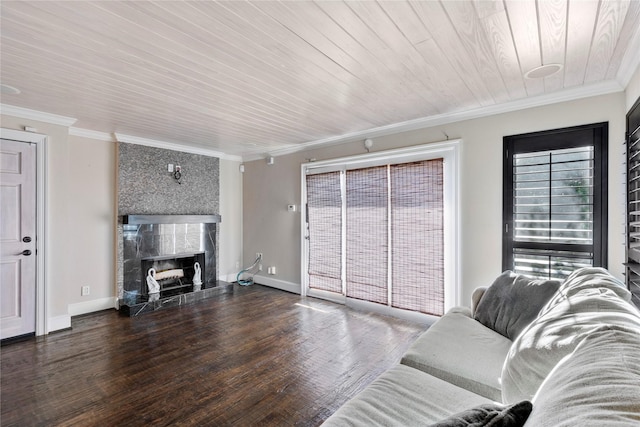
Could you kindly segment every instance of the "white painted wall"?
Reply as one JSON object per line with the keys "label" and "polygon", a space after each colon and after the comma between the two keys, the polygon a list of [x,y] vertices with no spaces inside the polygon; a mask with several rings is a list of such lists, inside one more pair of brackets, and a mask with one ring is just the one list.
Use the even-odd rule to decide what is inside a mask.
{"label": "white painted wall", "polygon": [[[624,203],[623,171],[622,167],[625,111],[625,93],[613,94],[529,109],[387,136],[374,139],[374,151],[441,141],[446,137],[462,139],[461,183],[462,301],[467,305],[474,287],[490,284],[501,273],[502,162],[502,140],[504,136],[609,121],[609,268],[617,277],[622,277],[624,254],[623,237]],[[300,215],[286,212],[286,204],[300,204],[300,164],[309,158],[323,160],[364,153],[363,141],[345,144],[277,157],[271,167],[263,159],[247,163],[244,178],[244,245],[244,259],[250,259],[258,252],[264,252],[264,266],[276,265],[278,274],[274,276],[267,276],[265,270],[256,277],[256,281],[265,284],[274,279],[300,288]]]}
{"label": "white painted wall", "polygon": [[[71,316],[114,307],[115,289],[115,240],[114,233],[116,221],[115,168],[116,157],[115,142],[103,141],[75,136],[69,136],[68,145],[68,162],[70,169],[68,175],[67,198],[69,235],[72,241],[66,247],[70,282],[67,286],[66,302]],[[90,286],[90,296],[81,296],[81,286]]]}
{"label": "white painted wall", "polygon": [[626,111],[629,111],[634,104],[640,96],[640,65],[636,70],[629,83],[625,91],[626,97]]}
{"label": "white painted wall", "polygon": [[222,218],[222,222],[219,226],[219,276],[221,280],[234,281],[239,270],[236,263],[242,264],[242,174],[239,170],[240,162],[230,160],[220,159],[220,214]]}

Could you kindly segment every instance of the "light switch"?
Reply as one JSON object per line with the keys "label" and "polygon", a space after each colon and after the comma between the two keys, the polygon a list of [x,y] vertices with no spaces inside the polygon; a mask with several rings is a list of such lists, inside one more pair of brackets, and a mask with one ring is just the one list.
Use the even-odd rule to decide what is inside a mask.
{"label": "light switch", "polygon": [[167,169],[169,173],[173,173],[174,171],[174,165],[172,164],[168,164]]}

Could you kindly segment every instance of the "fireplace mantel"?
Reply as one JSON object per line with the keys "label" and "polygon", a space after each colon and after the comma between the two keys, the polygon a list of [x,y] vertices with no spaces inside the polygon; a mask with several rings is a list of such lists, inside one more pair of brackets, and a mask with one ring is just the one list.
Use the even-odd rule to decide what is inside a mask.
{"label": "fireplace mantel", "polygon": [[122,215],[122,224],[192,224],[221,223],[221,216],[217,214],[210,215]]}

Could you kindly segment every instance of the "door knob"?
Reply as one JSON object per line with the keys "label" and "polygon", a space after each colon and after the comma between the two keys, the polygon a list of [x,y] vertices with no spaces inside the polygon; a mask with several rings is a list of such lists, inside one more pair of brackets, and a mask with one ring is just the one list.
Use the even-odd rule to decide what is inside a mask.
{"label": "door knob", "polygon": [[20,254],[26,256],[30,256],[32,253],[32,251],[27,249],[28,250],[25,250]]}
{"label": "door knob", "polygon": [[31,237],[27,236],[25,237],[21,240],[25,243],[30,243],[32,241]]}

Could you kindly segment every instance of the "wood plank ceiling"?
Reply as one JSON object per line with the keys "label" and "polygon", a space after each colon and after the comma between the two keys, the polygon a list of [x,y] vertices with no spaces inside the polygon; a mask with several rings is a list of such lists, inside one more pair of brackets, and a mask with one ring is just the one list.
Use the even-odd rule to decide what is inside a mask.
{"label": "wood plank ceiling", "polygon": [[[535,96],[612,81],[627,85],[620,76],[622,66],[637,65],[640,12],[639,1],[511,0],[505,1],[236,1],[215,2],[175,1],[1,1],[1,83],[21,89],[21,94],[2,94],[3,104],[77,118],[76,127],[110,133],[115,132],[238,155],[251,156],[350,134],[365,135],[366,131],[414,120],[493,106]],[[560,73],[541,79],[525,79],[524,72],[550,62],[564,65]]]}

